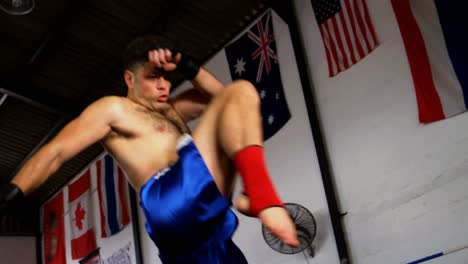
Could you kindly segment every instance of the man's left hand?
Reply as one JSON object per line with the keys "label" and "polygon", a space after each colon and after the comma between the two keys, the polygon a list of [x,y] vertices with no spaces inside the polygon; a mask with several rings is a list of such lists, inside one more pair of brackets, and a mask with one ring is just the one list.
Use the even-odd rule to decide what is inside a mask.
{"label": "man's left hand", "polygon": [[164,49],[160,48],[158,49],[152,50],[148,52],[148,60],[153,66],[164,70],[165,71],[172,71],[176,69],[177,68],[177,64],[181,61],[182,55],[178,51],[175,55],[168,49]]}

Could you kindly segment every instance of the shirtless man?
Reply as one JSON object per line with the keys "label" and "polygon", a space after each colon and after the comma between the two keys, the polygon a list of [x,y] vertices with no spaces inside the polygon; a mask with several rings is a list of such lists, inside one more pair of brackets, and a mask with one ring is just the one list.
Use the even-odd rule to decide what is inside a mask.
{"label": "shirtless man", "polygon": [[[146,229],[158,248],[163,263],[246,263],[244,256],[230,239],[239,221],[230,209],[235,171],[241,175],[246,196],[241,195],[236,201],[236,208],[243,213],[258,217],[260,221],[284,242],[294,246],[298,245],[295,227],[276,193],[266,170],[262,147],[263,143],[259,99],[256,89],[248,81],[237,81],[225,86],[206,70],[198,66],[187,56],[172,51],[171,42],[151,35],[132,41],[124,53],[124,78],[129,90],[126,97],[110,96],[99,99],[86,108],[78,117],[68,124],[47,144],[38,151],[0,192],[0,208],[12,200],[30,193],[39,186],[65,162],[95,142],[101,141],[126,173],[130,182],[140,196],[140,203],[146,218]],[[171,84],[166,75],[175,70],[180,71],[196,87],[181,94],[173,100],[169,99]],[[191,135],[186,123],[200,117],[196,127]]]}

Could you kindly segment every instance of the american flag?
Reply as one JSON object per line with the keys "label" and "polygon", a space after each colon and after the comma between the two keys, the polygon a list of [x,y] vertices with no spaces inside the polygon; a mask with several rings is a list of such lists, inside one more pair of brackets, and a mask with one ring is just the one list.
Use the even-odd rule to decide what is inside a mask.
{"label": "american flag", "polygon": [[365,0],[311,0],[317,22],[319,26],[325,48],[329,71],[329,76],[332,77],[352,66],[363,58],[378,46],[378,41],[373,27]]}
{"label": "american flag", "polygon": [[278,61],[276,48],[274,40],[273,27],[271,12],[267,12],[264,16],[255,23],[248,31],[234,42],[225,48],[225,52],[228,60],[232,80],[243,79],[250,81],[256,87],[261,99],[261,108],[264,139],[266,140],[272,136],[284,126],[291,117],[284,94]]}

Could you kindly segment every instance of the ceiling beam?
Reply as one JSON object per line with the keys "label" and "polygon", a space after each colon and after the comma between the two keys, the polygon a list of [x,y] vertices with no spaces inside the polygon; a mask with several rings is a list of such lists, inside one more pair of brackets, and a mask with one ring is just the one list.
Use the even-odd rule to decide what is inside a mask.
{"label": "ceiling beam", "polygon": [[8,96],[5,92],[0,100],[0,107],[2,105]]}
{"label": "ceiling beam", "polygon": [[65,116],[67,115],[62,111],[61,111],[56,108],[49,106],[51,105],[41,103],[30,98],[19,94],[4,88],[0,87],[0,93],[4,94],[2,98],[0,100],[0,104],[1,106],[8,96],[19,99],[20,100],[24,102],[39,108],[58,115]]}

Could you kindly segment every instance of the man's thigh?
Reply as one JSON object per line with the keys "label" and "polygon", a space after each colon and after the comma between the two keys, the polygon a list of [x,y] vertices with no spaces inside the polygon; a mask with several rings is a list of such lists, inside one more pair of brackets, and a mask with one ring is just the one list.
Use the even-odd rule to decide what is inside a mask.
{"label": "man's thigh", "polygon": [[229,157],[227,157],[219,141],[218,121],[221,115],[227,97],[227,93],[223,92],[212,100],[200,118],[192,134],[194,141],[210,172],[213,177],[216,184],[221,193],[226,197],[230,196],[232,191],[234,180],[235,171],[232,162]]}

